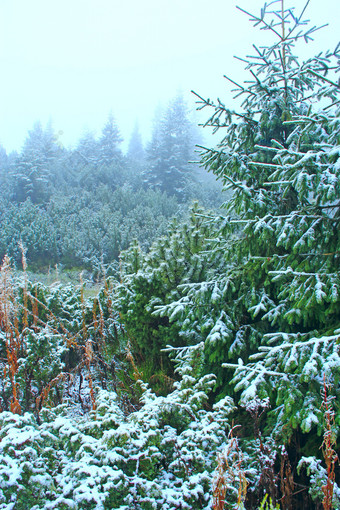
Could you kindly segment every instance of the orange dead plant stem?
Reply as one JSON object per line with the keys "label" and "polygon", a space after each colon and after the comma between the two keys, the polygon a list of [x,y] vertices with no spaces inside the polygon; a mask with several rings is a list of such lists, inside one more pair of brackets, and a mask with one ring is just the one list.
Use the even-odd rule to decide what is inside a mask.
{"label": "orange dead plant stem", "polygon": [[293,507],[293,499],[295,483],[294,482],[291,466],[287,452],[284,446],[282,446],[281,453],[280,476],[280,487],[282,495],[280,502],[282,507],[286,510],[291,510]]}
{"label": "orange dead plant stem", "polygon": [[134,359],[131,348],[131,345],[130,340],[128,340],[126,348],[126,356],[128,360],[131,364],[133,368],[133,376],[135,380],[136,381],[141,380],[143,374],[139,371]]}
{"label": "orange dead plant stem", "polygon": [[[9,375],[12,389],[12,397],[10,405],[10,410],[14,413],[21,414],[21,407],[18,398],[16,376],[18,368],[18,356],[21,344],[18,327],[17,310],[17,305],[13,290],[11,278],[11,270],[9,257],[6,254],[0,269],[0,328],[5,332],[6,351]],[[6,374],[6,366],[5,368],[4,378]]]}
{"label": "orange dead plant stem", "polygon": [[90,368],[93,357],[93,353],[92,344],[91,340],[87,340],[85,346],[85,362],[87,369],[88,373],[88,377],[90,394],[92,405],[92,410],[95,411],[97,406],[93,387],[93,382],[91,373]]}
{"label": "orange dead plant stem", "polygon": [[334,431],[334,411],[332,405],[332,399],[328,396],[327,389],[328,391],[326,380],[324,375],[323,394],[323,402],[322,406],[325,412],[325,431],[322,446],[321,446],[327,469],[327,482],[322,488],[324,495],[322,503],[324,510],[331,510],[333,506],[332,502],[333,498],[334,485],[335,481],[335,465],[338,460],[338,456],[334,449],[336,438]]}
{"label": "orange dead plant stem", "polygon": [[34,300],[31,296],[32,311],[33,319],[33,328],[36,332],[38,328],[38,318],[39,320],[38,313],[38,303],[37,290],[37,286],[35,289],[35,296]]}
{"label": "orange dead plant stem", "polygon": [[17,351],[16,346],[17,342],[11,335],[10,341],[6,343],[7,358],[9,366],[9,371],[12,389],[12,397],[10,405],[10,409],[12,413],[21,414],[21,407],[18,399],[17,388],[18,384],[15,379],[16,373],[18,369]]}
{"label": "orange dead plant stem", "polygon": [[27,308],[28,302],[27,281],[27,264],[26,253],[27,249],[26,249],[23,244],[21,240],[19,243],[19,249],[21,250],[22,258],[22,264],[24,276],[23,302],[23,330],[28,327],[28,306]]}
{"label": "orange dead plant stem", "polygon": [[61,372],[61,373],[57,375],[54,379],[51,380],[36,399],[36,410],[38,415],[45,401],[49,394],[51,389],[60,381],[65,381],[66,377],[67,378],[68,374]]}
{"label": "orange dead plant stem", "polygon": [[[104,331],[105,324],[104,321],[104,316],[101,304],[98,296],[94,301],[92,312],[93,318],[93,325],[95,329],[95,331],[98,331],[99,335],[99,344],[101,351],[105,350]],[[97,307],[98,305],[99,313],[99,321],[98,323],[97,312]]]}
{"label": "orange dead plant stem", "polygon": [[227,479],[226,474],[227,466],[224,458],[222,454],[219,454],[217,460],[218,463],[216,481],[215,479],[213,494],[213,510],[224,510],[225,506],[225,497],[227,489]]}
{"label": "orange dead plant stem", "polygon": [[85,301],[84,296],[84,284],[83,280],[82,273],[80,273],[80,298],[81,302],[82,318],[82,323],[83,337],[85,340],[87,336],[86,321]]}
{"label": "orange dead plant stem", "polygon": [[[233,487],[238,484],[237,493],[238,491],[237,504],[236,508],[240,508],[246,496],[247,488],[247,481],[242,467],[243,459],[243,455],[239,448],[237,438],[233,436],[233,431],[235,427],[233,427],[229,434],[229,443],[226,451],[218,455],[217,461],[218,465],[213,485],[213,510],[224,510],[226,501],[226,494],[228,487]],[[232,460],[232,465],[229,464],[228,458]]]}
{"label": "orange dead plant stem", "polygon": [[82,272],[80,275],[81,293],[80,297],[81,301],[82,317],[82,327],[83,339],[86,340],[85,345],[84,352],[85,364],[87,369],[90,394],[92,405],[92,410],[96,411],[96,403],[93,386],[93,381],[91,373],[91,365],[93,358],[93,354],[92,341],[89,339],[87,339],[88,333],[86,326],[86,314],[84,294],[84,284],[82,276]]}
{"label": "orange dead plant stem", "polygon": [[93,325],[96,330],[98,328],[97,311],[97,305],[98,299],[94,299],[93,307],[92,311],[93,321]]}

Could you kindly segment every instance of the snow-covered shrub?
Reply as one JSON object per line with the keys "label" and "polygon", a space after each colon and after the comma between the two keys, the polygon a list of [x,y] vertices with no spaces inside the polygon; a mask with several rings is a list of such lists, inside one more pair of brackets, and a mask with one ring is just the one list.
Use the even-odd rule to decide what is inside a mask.
{"label": "snow-covered shrub", "polygon": [[[323,467],[321,459],[317,459],[314,455],[309,457],[302,457],[300,460],[297,468],[299,473],[300,472],[305,469],[310,479],[310,485],[309,492],[311,496],[314,501],[322,501],[324,497],[324,493],[323,489],[327,483],[327,470]],[[339,485],[335,481],[333,491],[332,509],[336,510],[340,510],[340,489]]]}
{"label": "snow-covered shrub", "polygon": [[110,303],[107,286],[94,298],[84,299],[84,283],[78,286],[55,284],[47,286],[29,281],[26,271],[26,261],[23,253],[24,271],[20,277],[13,274],[9,260],[6,256],[0,268],[0,369],[2,376],[0,380],[0,405],[2,409],[17,412],[34,411],[38,413],[45,400],[51,405],[58,405],[66,398],[78,400],[84,409],[95,405],[92,388],[94,379],[104,388],[116,383],[118,370],[115,361],[121,353],[117,319]]}
{"label": "snow-covered shrub", "polygon": [[51,498],[53,498],[56,491],[54,474],[59,464],[57,443],[58,439],[52,432],[49,426],[38,426],[34,417],[29,412],[21,416],[8,412],[1,412],[0,417],[0,508],[8,510],[20,508],[24,509],[28,508],[33,509],[43,508],[43,504]]}
{"label": "snow-covered shrub", "polygon": [[81,416],[65,405],[54,409],[43,409],[40,415],[42,422],[39,426],[31,414],[20,416],[5,412],[0,414],[0,471],[3,475],[0,484],[0,508],[24,510],[28,500],[32,510],[73,508],[78,510],[93,509],[149,509],[170,510],[179,506],[184,509],[211,509],[214,471],[217,465],[217,455],[224,450],[228,434],[228,417],[235,407],[228,396],[209,409],[208,396],[215,382],[215,376],[193,377],[190,363],[197,353],[198,347],[183,356],[178,369],[182,378],[175,386],[174,391],[165,397],[155,395],[143,382],[142,408],[126,416],[121,409],[119,399],[115,393],[105,390],[98,390],[96,411],[92,411],[89,416]]}

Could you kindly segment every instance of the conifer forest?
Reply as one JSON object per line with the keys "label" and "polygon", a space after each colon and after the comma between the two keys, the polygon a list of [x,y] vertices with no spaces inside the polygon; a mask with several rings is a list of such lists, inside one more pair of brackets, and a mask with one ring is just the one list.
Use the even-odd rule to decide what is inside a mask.
{"label": "conifer forest", "polygon": [[71,150],[62,146],[51,125],[34,124],[20,152],[0,153],[0,510],[178,510],[340,510],[339,413],[340,389],[340,44],[304,61],[297,56],[297,46],[323,32],[305,21],[306,11],[298,14],[278,0],[263,7],[259,15],[243,11],[253,25],[271,35],[272,45],[250,47],[251,55],[238,60],[248,77],[240,84],[232,75],[225,78],[233,93],[215,100],[203,97],[192,84],[198,110],[205,115],[205,128],[215,131],[216,146],[205,145],[202,128],[195,125],[180,93],[156,116],[150,142],[144,147],[137,124],[126,151],[121,150],[122,137],[114,115],[110,113],[99,137],[87,132]]}

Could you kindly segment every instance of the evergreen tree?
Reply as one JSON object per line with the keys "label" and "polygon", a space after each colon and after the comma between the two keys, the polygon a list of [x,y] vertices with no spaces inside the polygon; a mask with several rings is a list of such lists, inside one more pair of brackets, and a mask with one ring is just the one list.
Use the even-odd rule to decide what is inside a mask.
{"label": "evergreen tree", "polygon": [[123,140],[120,134],[119,129],[112,113],[110,113],[107,121],[103,128],[101,136],[99,140],[99,159],[98,161],[100,165],[110,166],[120,161],[122,157],[122,153],[119,146]]}
{"label": "evergreen tree", "polygon": [[151,139],[146,148],[146,169],[143,174],[144,180],[144,184],[152,188],[161,188],[161,181],[159,177],[162,173],[162,160],[160,152],[161,142],[161,130],[162,120],[164,113],[159,104],[155,112],[153,123],[152,135]]}
{"label": "evergreen tree", "polygon": [[76,152],[79,156],[83,163],[88,164],[97,164],[98,148],[98,144],[93,133],[87,130],[80,139],[76,148]]}
{"label": "evergreen tree", "polygon": [[145,181],[147,185],[177,196],[183,200],[185,196],[187,181],[192,177],[193,171],[193,167],[189,162],[193,154],[194,146],[193,127],[189,119],[187,107],[182,96],[179,95],[171,101],[166,111],[162,116],[155,124],[151,142],[147,151],[147,168],[145,174]]}
{"label": "evergreen tree", "polygon": [[126,155],[128,170],[128,172],[126,180],[126,184],[135,190],[140,190],[143,186],[143,171],[145,167],[145,151],[143,145],[142,139],[137,121],[135,126],[130,138],[128,149]]}
{"label": "evergreen tree", "polygon": [[5,196],[8,197],[8,182],[9,178],[8,171],[9,163],[8,159],[9,159],[5,149],[1,144],[0,147],[0,193],[5,199]]}
{"label": "evergreen tree", "polygon": [[136,122],[135,126],[130,138],[127,155],[128,159],[135,164],[141,166],[144,161],[145,155],[142,139],[140,132],[138,123]]}
{"label": "evergreen tree", "polygon": [[52,167],[55,160],[61,149],[57,143],[52,127],[50,124],[44,130],[40,122],[37,122],[29,133],[25,141],[23,149],[17,160],[14,164],[11,171],[13,181],[14,195],[16,200],[20,202],[24,201],[28,197],[35,203],[40,203],[47,199],[50,192],[50,185],[53,178]]}
{"label": "evergreen tree", "polygon": [[101,136],[98,142],[98,148],[96,153],[95,164],[92,174],[88,171],[86,171],[86,181],[87,185],[90,189],[101,184],[106,184],[113,190],[124,185],[127,179],[127,174],[126,162],[121,150],[120,145],[123,139],[120,134],[119,129],[113,116],[110,112],[107,121],[103,128]]}
{"label": "evergreen tree", "polygon": [[[194,309],[190,318],[186,317],[186,324],[191,326],[189,335],[181,319],[181,311],[187,306],[179,302],[176,308],[176,302],[181,299],[184,290],[193,286],[215,272],[211,264],[209,253],[211,246],[209,239],[211,231],[204,221],[204,211],[195,203],[191,209],[189,218],[182,225],[175,220],[169,225],[167,235],[155,241],[147,254],[143,253],[137,241],[126,251],[121,254],[121,283],[116,285],[115,294],[116,306],[131,341],[135,356],[145,368],[145,376],[154,374],[164,368],[173,371],[167,355],[161,351],[168,345],[196,344],[202,340],[202,333],[193,321]],[[173,308],[171,315],[167,314],[167,306],[170,302]]]}
{"label": "evergreen tree", "polygon": [[[239,365],[236,378],[238,389],[246,388],[242,400],[246,402],[257,394],[261,397],[269,396],[272,402],[276,434],[288,436],[299,426],[305,433],[315,427],[321,430],[323,426],[321,407],[320,385],[325,377],[336,393],[340,374],[338,339],[340,310],[339,247],[340,182],[338,149],[340,128],[338,103],[339,87],[333,75],[339,68],[339,47],[333,52],[327,52],[300,64],[294,55],[294,41],[300,37],[309,38],[315,29],[300,33],[302,22],[289,10],[271,12],[264,8],[259,16],[252,16],[252,20],[275,33],[279,41],[274,46],[257,50],[257,55],[247,61],[253,80],[243,86],[237,86],[237,92],[244,97],[242,113],[231,111],[223,104],[204,101],[203,105],[215,110],[209,122],[214,128],[223,125],[227,132],[217,150],[207,150],[203,157],[206,166],[234,192],[226,211],[237,212],[238,218],[230,221],[226,226],[230,233],[237,234],[222,244],[230,267],[221,279],[220,288],[225,287],[228,279],[235,290],[224,295],[234,317],[230,341],[239,344],[234,354],[249,353],[249,346],[260,353],[247,365]],[[242,333],[248,328],[254,330],[242,352],[241,345],[248,337]],[[267,16],[273,14],[277,21],[267,22]],[[241,302],[243,307],[234,314]]]}
{"label": "evergreen tree", "polygon": [[82,188],[86,188],[93,189],[98,171],[99,161],[99,154],[100,148],[99,143],[92,132],[86,130],[80,139],[75,149],[68,154],[68,166],[69,174],[66,178],[71,186],[79,186]]}
{"label": "evergreen tree", "polygon": [[4,147],[0,144],[0,175],[2,176],[4,172],[4,171],[7,167],[8,162],[8,158],[7,153]]}
{"label": "evergreen tree", "polygon": [[[215,130],[223,127],[224,138],[216,149],[205,149],[202,155],[203,163],[233,194],[226,206],[228,216],[224,219],[210,217],[209,221],[217,227],[216,243],[210,251],[211,260],[223,253],[225,258],[224,268],[210,278],[189,286],[181,286],[182,297],[157,308],[162,317],[181,326],[179,334],[188,341],[203,340],[205,344],[205,368],[217,375],[217,392],[232,394],[239,404],[251,410],[257,401],[271,407],[266,419],[265,432],[271,438],[273,451],[284,461],[285,450],[300,470],[293,473],[296,481],[306,466],[311,480],[311,496],[318,498],[327,484],[327,472],[321,465],[321,440],[316,438],[323,433],[336,437],[340,423],[338,408],[340,371],[339,340],[340,322],[339,231],[340,209],[340,158],[339,85],[336,75],[339,71],[340,46],[301,63],[295,57],[294,42],[303,36],[307,41],[316,29],[305,28],[301,16],[294,16],[294,9],[284,9],[283,0],[263,7],[259,16],[246,13],[254,23],[271,32],[277,39],[271,47],[255,48],[256,54],[246,59],[250,80],[241,85],[230,79],[236,90],[236,96],[243,99],[240,111],[231,110],[220,100],[215,102],[198,97],[200,108],[211,108],[213,112],[208,122]],[[327,452],[325,465],[334,470],[335,451]],[[333,398],[335,409],[332,415],[324,412]],[[294,507],[304,507],[298,495]],[[278,10],[272,10],[272,4],[279,4]],[[318,486],[318,497],[313,484]]]}

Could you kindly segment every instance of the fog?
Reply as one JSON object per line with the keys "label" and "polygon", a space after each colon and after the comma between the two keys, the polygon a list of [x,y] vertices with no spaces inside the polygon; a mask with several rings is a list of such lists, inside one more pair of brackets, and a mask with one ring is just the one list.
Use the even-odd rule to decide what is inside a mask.
{"label": "fog", "polygon": [[[167,103],[180,89],[190,104],[195,104],[191,89],[204,96],[222,96],[227,103],[233,100],[223,74],[242,80],[242,63],[233,59],[234,55],[243,56],[251,51],[251,43],[269,42],[259,30],[252,27],[246,16],[236,8],[236,4],[258,14],[264,0],[143,0],[58,0],[0,0],[0,59],[2,74],[0,85],[0,142],[8,151],[20,149],[28,131],[38,119],[44,124],[51,121],[61,143],[68,147],[74,145],[86,129],[98,134],[111,110],[116,119],[126,144],[137,119],[145,142],[149,136],[156,106]],[[334,47],[338,41],[339,0],[311,0],[307,15],[313,25],[329,23],[328,27],[316,34],[316,41],[300,51],[307,56],[320,50]],[[305,4],[304,0],[294,0],[297,14]]]}

